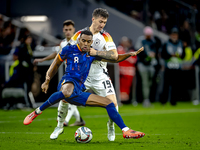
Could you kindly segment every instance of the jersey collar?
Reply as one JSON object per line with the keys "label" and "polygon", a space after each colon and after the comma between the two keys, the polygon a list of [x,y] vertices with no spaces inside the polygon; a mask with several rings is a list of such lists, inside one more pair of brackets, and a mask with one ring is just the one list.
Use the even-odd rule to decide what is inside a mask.
{"label": "jersey collar", "polygon": [[82,51],[78,44],[77,45],[78,49],[82,52]]}

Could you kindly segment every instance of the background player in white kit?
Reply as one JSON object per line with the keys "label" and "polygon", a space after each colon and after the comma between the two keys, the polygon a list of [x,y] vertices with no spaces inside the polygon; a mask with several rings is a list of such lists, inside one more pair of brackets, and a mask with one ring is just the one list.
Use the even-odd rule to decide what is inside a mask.
{"label": "background player in white kit", "polygon": [[[60,48],[58,50],[51,54],[46,57],[39,59],[35,59],[33,63],[36,64],[39,62],[41,62],[54,59],[59,51],[64,47],[69,44],[70,44],[71,38],[74,35],[75,31],[75,23],[71,20],[67,20],[63,22],[63,32],[65,36],[65,39],[62,40],[60,44]],[[81,126],[85,125],[85,122],[81,117],[76,105],[69,104],[65,103],[64,109],[61,107],[64,105],[59,105],[58,110],[58,115],[57,120],[63,119],[63,118],[59,116],[61,116],[60,114],[64,112],[65,115],[67,112],[67,117],[65,118],[64,126],[68,126],[68,123],[72,116],[72,115],[76,118],[76,122],[75,123],[70,125],[71,126],[76,126],[74,125]],[[68,106],[68,109],[65,108]]]}
{"label": "background player in white kit", "polygon": [[[93,42],[92,47],[99,51],[95,51],[95,55],[90,53],[90,55],[95,56],[100,56],[106,59],[118,60],[118,55],[115,44],[113,41],[112,37],[108,33],[103,30],[107,22],[109,15],[106,9],[98,8],[93,11],[92,18],[92,22],[91,26],[84,29],[83,30],[90,30],[93,34]],[[118,112],[118,106],[114,88],[110,79],[107,72],[107,62],[98,61],[94,61],[91,66],[87,79],[84,83],[87,89],[92,89],[97,95],[101,96],[106,97],[113,101]],[[107,122],[108,134],[108,140],[110,141],[114,141],[115,139],[115,132],[114,123],[111,119]],[[57,128],[58,126],[60,129],[61,130],[55,129],[51,136],[52,137],[53,135],[55,140],[63,131],[63,127],[59,127],[63,122],[58,122]],[[80,30],[72,37],[72,44],[76,44],[77,40],[79,37],[82,30]],[[65,105],[63,101],[62,102],[58,104],[63,107]]]}

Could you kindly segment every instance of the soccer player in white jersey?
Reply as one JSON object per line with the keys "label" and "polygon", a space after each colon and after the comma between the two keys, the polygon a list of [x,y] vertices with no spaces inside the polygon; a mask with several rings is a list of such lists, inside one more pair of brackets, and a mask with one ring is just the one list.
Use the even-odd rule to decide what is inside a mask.
{"label": "soccer player in white jersey", "polygon": [[[63,32],[65,36],[65,39],[62,40],[60,44],[60,48],[56,51],[53,53],[45,57],[40,59],[36,59],[34,60],[34,64],[37,64],[38,62],[42,63],[41,62],[54,59],[59,51],[64,47],[69,44],[70,44],[71,37],[74,35],[75,31],[75,25],[74,21],[70,20],[67,20],[63,22]],[[76,122],[75,123],[70,125],[71,126],[76,126],[74,125],[81,126],[85,125],[85,122],[81,117],[76,105],[68,104],[69,105],[65,104],[64,108],[63,110],[62,105],[59,105],[58,110],[58,118],[57,116],[58,123],[60,119],[63,119],[60,114],[64,112],[64,114],[68,113],[67,114],[67,118],[66,116],[63,118],[65,119],[64,126],[68,126],[68,122],[69,122],[72,116],[74,116],[76,118]],[[66,107],[68,106],[68,110]]]}
{"label": "soccer player in white jersey", "polygon": [[[104,31],[103,29],[105,26],[107,22],[109,15],[106,9],[98,8],[93,11],[92,18],[92,23],[90,27],[86,27],[84,30],[90,30],[93,34],[93,42],[92,47],[97,50],[99,50],[94,54],[90,53],[90,55],[95,56],[100,56],[106,59],[118,60],[118,55],[115,44],[112,38],[109,33]],[[114,104],[118,112],[118,106],[114,88],[110,79],[107,72],[107,62],[98,61],[94,61],[91,66],[87,79],[84,83],[87,89],[92,89],[97,95],[109,98]],[[108,140],[110,141],[114,141],[115,139],[115,132],[114,123],[111,119],[107,122],[108,134]],[[76,44],[82,30],[81,31],[80,29],[72,38],[72,44]],[[57,136],[63,132],[56,132],[55,129],[52,134],[56,135],[56,138],[59,137]],[[64,101],[58,104],[64,106]],[[58,122],[58,124],[62,124],[62,122]]]}

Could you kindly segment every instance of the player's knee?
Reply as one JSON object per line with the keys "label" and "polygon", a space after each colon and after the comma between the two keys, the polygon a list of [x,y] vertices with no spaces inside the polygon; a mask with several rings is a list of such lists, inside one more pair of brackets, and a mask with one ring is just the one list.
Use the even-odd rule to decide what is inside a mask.
{"label": "player's knee", "polygon": [[73,91],[69,89],[65,88],[63,88],[62,92],[65,97],[66,98],[70,97]]}
{"label": "player's knee", "polygon": [[74,87],[72,83],[66,83],[68,84],[64,84],[62,88],[62,92],[65,97],[66,98],[70,97],[72,95]]}
{"label": "player's knee", "polygon": [[115,107],[118,106],[116,96],[114,95],[109,95],[105,97],[109,99],[113,102],[114,103]]}
{"label": "player's knee", "polygon": [[72,93],[66,90],[64,90],[63,92],[62,90],[64,97],[65,95],[65,99],[66,98],[70,97]]}

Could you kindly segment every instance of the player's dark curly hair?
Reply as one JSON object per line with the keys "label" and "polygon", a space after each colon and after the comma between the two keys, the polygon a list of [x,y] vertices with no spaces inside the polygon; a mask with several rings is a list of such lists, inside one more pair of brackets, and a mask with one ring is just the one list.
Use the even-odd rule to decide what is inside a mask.
{"label": "player's dark curly hair", "polygon": [[96,8],[93,12],[92,17],[96,17],[94,18],[99,17],[108,18],[109,16],[109,14],[107,10],[102,8]]}
{"label": "player's dark curly hair", "polygon": [[80,35],[81,36],[83,35],[81,34],[89,35],[93,36],[92,32],[88,30],[83,30]]}

